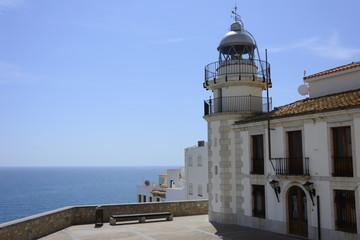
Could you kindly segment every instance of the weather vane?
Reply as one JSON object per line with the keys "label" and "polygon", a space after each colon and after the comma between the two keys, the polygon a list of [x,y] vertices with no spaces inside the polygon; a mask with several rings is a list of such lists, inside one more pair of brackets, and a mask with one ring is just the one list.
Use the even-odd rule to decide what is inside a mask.
{"label": "weather vane", "polygon": [[236,21],[234,22],[237,22],[241,21],[241,18],[239,14],[237,14],[237,7],[235,3],[234,11],[232,11],[232,15],[233,14],[235,15],[231,17]]}

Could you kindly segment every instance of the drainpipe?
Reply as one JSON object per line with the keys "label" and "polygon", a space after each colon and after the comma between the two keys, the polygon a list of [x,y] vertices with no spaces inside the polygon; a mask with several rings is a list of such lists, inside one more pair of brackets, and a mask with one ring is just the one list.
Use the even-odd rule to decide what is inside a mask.
{"label": "drainpipe", "polygon": [[317,224],[318,236],[318,240],[321,240],[321,234],[320,219],[320,204],[319,195],[317,195]]}
{"label": "drainpipe", "polygon": [[[268,149],[269,156],[269,160],[272,164],[271,159],[271,145],[270,128],[270,118],[269,111],[270,113],[269,105],[270,107],[269,100],[269,82],[268,84],[269,78],[267,77],[266,81],[267,99],[267,107],[268,115],[267,119],[268,131],[268,145],[269,151]],[[268,66],[267,57],[267,49],[265,49],[266,61],[266,67],[265,65],[266,71],[266,76],[268,76],[268,71],[267,64]]]}

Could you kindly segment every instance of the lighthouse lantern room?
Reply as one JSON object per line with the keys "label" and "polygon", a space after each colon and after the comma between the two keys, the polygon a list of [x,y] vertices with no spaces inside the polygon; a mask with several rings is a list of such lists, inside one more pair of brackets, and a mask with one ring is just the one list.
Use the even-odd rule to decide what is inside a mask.
{"label": "lighthouse lantern room", "polygon": [[271,87],[270,66],[267,62],[260,60],[260,56],[255,39],[249,32],[244,29],[244,25],[236,11],[236,6],[233,12],[235,22],[231,24],[230,31],[222,38],[218,47],[219,57],[218,61],[208,64],[205,68],[205,77],[204,88],[213,92],[213,98],[205,102],[205,115],[228,112],[255,112],[255,113],[267,111],[267,105],[266,98],[262,98],[262,90]]}

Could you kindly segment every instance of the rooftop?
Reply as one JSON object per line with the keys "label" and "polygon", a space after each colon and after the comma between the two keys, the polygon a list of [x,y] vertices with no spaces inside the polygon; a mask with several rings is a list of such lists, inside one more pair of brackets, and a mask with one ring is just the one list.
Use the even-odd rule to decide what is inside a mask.
{"label": "rooftop", "polygon": [[269,117],[271,119],[288,117],[307,114],[323,112],[339,110],[353,108],[360,108],[360,89],[356,89],[358,90],[354,90],[333,94],[315,98],[308,98],[304,99],[282,106],[275,108],[269,113],[253,116],[241,121],[236,122],[236,124],[239,124],[247,122],[260,121],[265,120]]}
{"label": "rooftop", "polygon": [[75,225],[54,233],[42,238],[44,240],[85,240],[106,239],[110,240],[114,239],[141,240],[145,239],[150,240],[167,240],[184,239],[193,240],[238,239],[245,240],[249,239],[286,240],[294,240],[298,238],[268,232],[234,225],[225,225],[210,223],[208,220],[208,215],[193,215],[195,216],[178,217],[174,217],[173,221],[155,220],[146,220],[146,223],[139,223],[134,221],[130,222],[121,222],[114,226],[109,225],[109,223],[105,223],[101,228],[95,228],[94,224],[80,225]]}
{"label": "rooftop", "polygon": [[352,62],[352,63],[340,66],[327,70],[314,74],[307,76],[303,78],[304,80],[308,79],[325,75],[329,74],[346,70],[357,67],[360,67],[360,62]]}

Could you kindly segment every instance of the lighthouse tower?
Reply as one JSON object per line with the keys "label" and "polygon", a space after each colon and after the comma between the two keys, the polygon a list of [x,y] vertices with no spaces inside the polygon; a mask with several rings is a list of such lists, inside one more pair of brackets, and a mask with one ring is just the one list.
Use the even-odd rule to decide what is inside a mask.
{"label": "lighthouse tower", "polygon": [[236,11],[236,6],[233,12],[235,22],[231,24],[230,31],[222,38],[218,47],[219,57],[218,61],[208,64],[205,68],[205,81],[203,84],[204,88],[211,91],[213,96],[204,102],[204,118],[208,124],[208,161],[209,170],[208,174],[209,180],[209,219],[216,222],[236,224],[237,220],[237,216],[243,212],[242,205],[243,196],[241,196],[242,186],[239,182],[241,181],[242,175],[240,170],[243,164],[240,156],[241,146],[243,139],[235,134],[232,128],[234,122],[268,110],[268,105],[265,98],[262,97],[262,93],[267,87],[271,87],[270,74],[270,67],[268,63],[260,60],[260,58],[255,39],[249,32],[244,29],[244,25]]}

